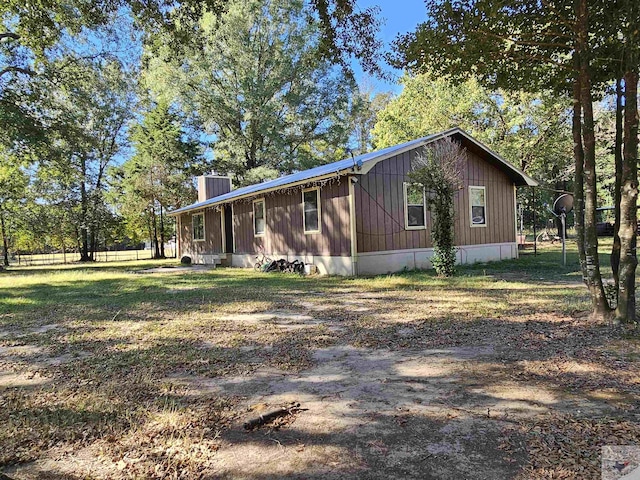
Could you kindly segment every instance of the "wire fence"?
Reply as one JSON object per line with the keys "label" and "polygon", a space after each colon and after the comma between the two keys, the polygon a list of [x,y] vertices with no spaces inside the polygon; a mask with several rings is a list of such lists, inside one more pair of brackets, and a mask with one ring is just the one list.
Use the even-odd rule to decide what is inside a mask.
{"label": "wire fence", "polygon": [[[80,253],[76,252],[69,252],[67,253],[58,253],[36,254],[21,255],[17,254],[9,258],[11,266],[35,266],[44,265],[67,264],[80,261]],[[100,251],[93,254],[96,262],[114,262],[140,260],[148,260],[153,258],[154,250],[147,249],[143,250]],[[165,248],[165,254],[167,258],[171,258],[175,256],[175,249],[171,248]]]}

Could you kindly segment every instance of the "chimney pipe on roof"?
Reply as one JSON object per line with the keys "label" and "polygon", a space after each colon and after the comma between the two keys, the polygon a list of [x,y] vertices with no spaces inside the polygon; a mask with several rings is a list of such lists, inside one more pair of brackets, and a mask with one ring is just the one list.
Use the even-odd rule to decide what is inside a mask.
{"label": "chimney pipe on roof", "polygon": [[205,175],[197,177],[198,202],[202,202],[209,199],[222,195],[231,191],[233,187],[231,178],[227,176],[209,175]]}

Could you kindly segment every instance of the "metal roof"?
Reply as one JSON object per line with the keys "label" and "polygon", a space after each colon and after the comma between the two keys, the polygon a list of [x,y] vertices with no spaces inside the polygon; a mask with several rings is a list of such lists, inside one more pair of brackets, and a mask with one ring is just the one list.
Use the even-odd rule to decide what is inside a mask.
{"label": "metal roof", "polygon": [[454,128],[449,130],[372,152],[348,158],[260,183],[239,188],[202,202],[192,204],[172,211],[168,215],[175,215],[227,202],[242,197],[252,196],[259,193],[297,184],[302,184],[313,179],[333,174],[337,175],[348,173],[360,174],[365,173],[376,163],[401,153],[427,144],[437,139],[454,134],[461,134],[485,150],[520,180],[519,185],[537,185],[538,183],[510,164],[476,140],[471,137],[459,128]]}
{"label": "metal roof", "polygon": [[426,143],[429,139],[436,135],[432,135],[398,145],[334,162],[284,176],[257,184],[239,188],[222,195],[172,211],[171,215],[198,209],[220,203],[226,202],[236,198],[258,193],[263,191],[298,183],[302,182],[330,174],[335,174],[344,173],[348,170],[356,171],[356,166],[361,166],[371,161],[380,159],[382,157],[390,157],[400,151],[417,147],[422,143]]}

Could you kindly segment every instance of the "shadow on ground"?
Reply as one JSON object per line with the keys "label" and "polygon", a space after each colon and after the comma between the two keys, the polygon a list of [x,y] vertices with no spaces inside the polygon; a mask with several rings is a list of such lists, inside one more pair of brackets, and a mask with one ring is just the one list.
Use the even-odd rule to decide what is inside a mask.
{"label": "shadow on ground", "polygon": [[[372,279],[308,278],[262,275],[234,269],[185,274],[137,275],[118,269],[73,270],[65,272],[22,273],[0,288],[0,418],[1,468],[16,478],[165,478],[182,473],[188,478],[416,478],[451,479],[533,478],[581,471],[582,479],[596,476],[600,444],[638,439],[637,402],[640,391],[638,342],[604,324],[588,320],[584,314],[586,296],[571,268],[545,274],[544,264],[514,277],[514,262],[464,269],[460,277],[446,281],[421,272]],[[299,402],[304,409],[281,425],[246,432],[242,422],[290,402]]]}

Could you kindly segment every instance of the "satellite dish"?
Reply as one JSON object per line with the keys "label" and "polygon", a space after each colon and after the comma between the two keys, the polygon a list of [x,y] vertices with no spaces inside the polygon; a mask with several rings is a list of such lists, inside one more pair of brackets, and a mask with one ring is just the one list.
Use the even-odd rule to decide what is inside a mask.
{"label": "satellite dish", "polygon": [[563,214],[568,214],[573,208],[574,200],[573,195],[569,194],[561,194],[555,201],[553,207],[553,212],[557,215]]}
{"label": "satellite dish", "polygon": [[566,215],[573,209],[574,199],[572,194],[561,194],[555,201],[553,207],[553,214],[560,219],[561,223],[562,243],[562,247],[563,265],[566,266]]}

